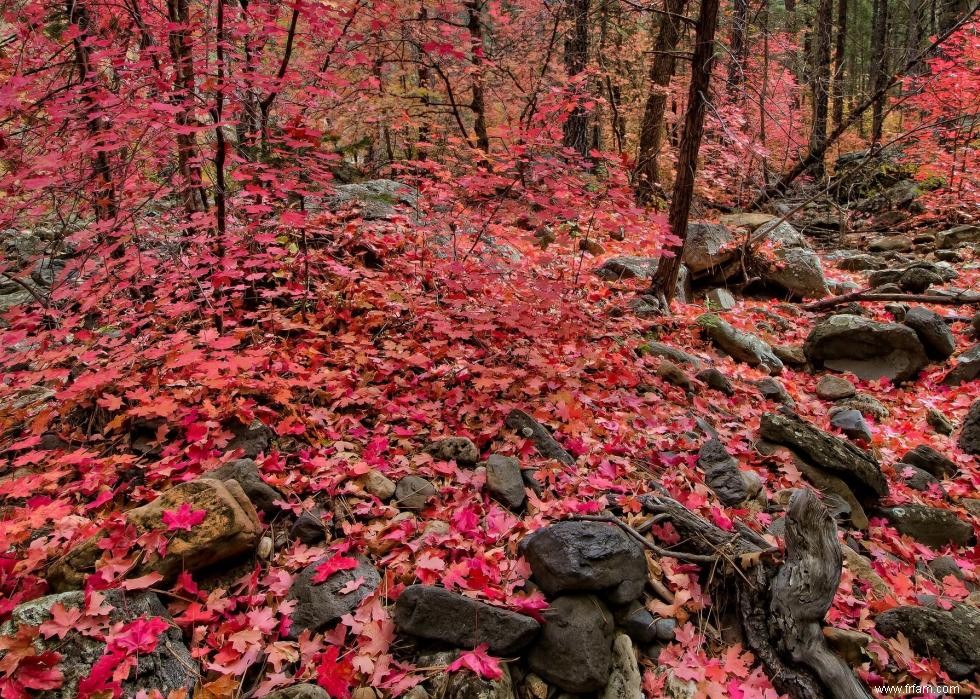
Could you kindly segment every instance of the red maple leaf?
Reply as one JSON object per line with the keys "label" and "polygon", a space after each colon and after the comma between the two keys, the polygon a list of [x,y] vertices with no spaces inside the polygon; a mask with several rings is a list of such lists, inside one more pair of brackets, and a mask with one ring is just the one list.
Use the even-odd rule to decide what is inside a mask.
{"label": "red maple leaf", "polygon": [[313,582],[318,584],[324,582],[331,577],[334,573],[345,570],[350,570],[356,568],[358,564],[357,560],[351,557],[335,556],[318,566],[312,578]]}
{"label": "red maple leaf", "polygon": [[447,671],[452,672],[468,669],[482,678],[490,680],[495,680],[501,677],[502,673],[498,660],[487,653],[488,644],[481,644],[472,650],[464,652],[452,663],[447,667]]}
{"label": "red maple leaf", "polygon": [[205,519],[207,512],[204,510],[192,510],[188,502],[183,502],[177,510],[165,510],[162,515],[162,521],[167,527],[167,531],[178,531],[176,530],[190,531]]}
{"label": "red maple leaf", "polygon": [[347,699],[350,695],[350,688],[354,673],[353,667],[349,660],[339,657],[339,647],[331,646],[320,656],[317,665],[317,679],[320,686],[326,690],[333,699]]}

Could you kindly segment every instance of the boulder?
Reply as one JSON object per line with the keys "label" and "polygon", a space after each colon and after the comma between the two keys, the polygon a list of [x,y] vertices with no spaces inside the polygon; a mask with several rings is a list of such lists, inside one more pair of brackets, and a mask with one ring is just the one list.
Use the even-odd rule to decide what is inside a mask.
{"label": "boulder", "polygon": [[[122,683],[122,696],[132,697],[143,691],[157,690],[165,696],[171,693],[192,692],[198,677],[198,665],[185,644],[180,630],[156,595],[145,591],[127,593],[121,590],[104,591],[106,605],[112,607],[105,625],[128,623],[142,617],[163,619],[167,625],[152,651],[135,654],[136,664]],[[78,696],[78,683],[90,675],[93,666],[107,650],[104,642],[70,630],[63,639],[37,637],[32,644],[39,653],[54,651],[61,655],[59,667],[65,679],[58,689],[33,692],[29,695],[41,699],[72,699]],[[19,626],[36,627],[52,618],[51,610],[56,604],[68,609],[85,609],[85,592],[73,591],[38,598],[14,608],[9,621],[0,626],[0,636],[12,636]],[[5,653],[0,649],[0,666]]]}
{"label": "boulder", "polygon": [[973,536],[973,529],[971,525],[959,519],[953,511],[916,504],[903,504],[902,506],[882,509],[883,514],[900,533],[907,535],[928,546],[939,547],[949,544],[965,545]]}
{"label": "boulder", "polygon": [[506,507],[514,511],[518,511],[523,507],[526,498],[524,481],[518,459],[497,454],[492,454],[488,459],[485,466],[487,488],[492,495]]}
{"label": "boulder", "polygon": [[913,243],[910,237],[903,235],[893,235],[875,239],[868,245],[868,250],[872,252],[906,252],[911,251],[913,247]]}
{"label": "boulder", "polygon": [[732,262],[738,252],[735,235],[725,226],[720,224],[700,222],[688,223],[686,240],[682,260],[686,267],[695,275],[719,270]]}
{"label": "boulder", "polygon": [[610,523],[569,520],[555,523],[532,533],[520,542],[520,551],[529,562],[534,579],[549,596],[576,591],[599,592],[606,594],[613,603],[622,604],[638,598],[642,592],[647,578],[646,560],[643,548],[620,528]]}
{"label": "boulder", "polygon": [[703,314],[697,320],[698,324],[710,338],[715,345],[735,359],[753,366],[762,366],[771,374],[775,375],[781,373],[784,364],[773,352],[772,348],[764,341],[754,335],[737,330],[715,314]]}
{"label": "boulder", "polygon": [[417,198],[409,187],[396,181],[385,179],[378,179],[355,183],[335,186],[333,193],[324,198],[324,205],[333,210],[352,203],[359,205],[362,218],[366,220],[389,220],[396,215],[398,206],[414,209],[417,205]]}
{"label": "boulder", "polygon": [[766,399],[792,407],[796,404],[781,382],[771,377],[767,377],[756,382],[756,386],[762,396]]}
{"label": "boulder", "polygon": [[395,491],[395,503],[405,510],[420,510],[424,508],[430,498],[436,496],[436,488],[427,480],[418,476],[411,475],[398,480]]}
{"label": "boulder", "polygon": [[436,459],[442,461],[453,461],[462,466],[471,466],[477,463],[480,457],[479,448],[467,437],[448,437],[430,443],[425,447],[425,451]]}
{"label": "boulder", "polygon": [[710,439],[701,446],[698,455],[698,467],[705,475],[706,484],[715,492],[721,502],[727,506],[736,505],[746,500],[749,496],[737,462],[727,451],[722,443],[716,439]]}
{"label": "boulder", "polygon": [[776,344],[772,346],[773,353],[782,361],[784,365],[799,368],[805,368],[808,363],[801,345]]}
{"label": "boulder", "polygon": [[980,399],[977,399],[971,406],[963,422],[958,440],[959,447],[965,452],[972,455],[980,455]]}
{"label": "boulder", "polygon": [[897,473],[910,488],[919,491],[927,491],[933,485],[939,483],[939,480],[932,474],[920,468],[907,464],[901,463],[897,463],[894,468]]}
{"label": "boulder", "polygon": [[[313,582],[318,568],[334,556],[330,555],[316,561],[302,570],[294,579],[287,598],[295,601],[296,605],[292,615],[288,638],[295,640],[305,629],[314,632],[321,631],[340,620],[341,617],[354,611],[360,603],[374,592],[380,583],[380,575],[365,559],[359,559],[355,568],[335,572],[322,583]],[[360,586],[349,593],[343,589],[361,578]]]}
{"label": "boulder", "polygon": [[956,366],[944,377],[943,384],[950,386],[955,386],[975,381],[980,377],[980,344],[977,344],[968,350],[958,355]]}
{"label": "boulder", "polygon": [[777,413],[766,413],[761,417],[760,434],[770,441],[787,446],[806,460],[844,479],[860,496],[867,493],[880,497],[888,495],[888,485],[877,461],[873,456],[850,443],[817,428],[789,411]]}
{"label": "boulder", "polygon": [[856,392],[855,386],[846,379],[832,375],[823,375],[817,383],[816,388],[816,395],[820,398],[824,400],[836,401],[854,396]]}
{"label": "boulder", "polygon": [[472,599],[439,587],[423,585],[411,585],[404,590],[396,602],[393,617],[398,631],[416,637],[440,642],[462,648],[473,648],[481,644],[487,644],[490,654],[501,656],[514,655],[527,646],[538,633],[540,626],[533,618]]}
{"label": "boulder", "polygon": [[613,616],[600,600],[590,594],[558,597],[544,613],[545,621],[540,637],[529,651],[528,662],[530,669],[549,683],[568,692],[580,694],[602,690],[608,682],[612,664]]}
{"label": "boulder", "polygon": [[873,436],[869,426],[860,411],[851,409],[839,409],[831,412],[830,417],[830,422],[831,426],[840,431],[850,439],[854,440],[859,439],[870,442]]}
{"label": "boulder", "polygon": [[865,380],[887,378],[899,383],[914,378],[927,362],[926,353],[916,333],[909,327],[895,323],[880,323],[857,315],[841,314],[832,316],[815,326],[811,331],[804,345],[804,351],[808,359],[813,365],[843,372],[850,372]]}
{"label": "boulder", "polygon": [[[221,561],[254,551],[262,531],[255,508],[235,480],[221,481],[209,478],[200,478],[174,486],[146,505],[127,511],[124,516],[140,535],[152,531],[166,530],[167,526],[163,521],[164,512],[179,511],[185,504],[193,512],[204,511],[204,519],[188,531],[178,530],[172,533],[165,555],[161,556],[155,549],[142,549],[142,556],[128,573],[136,578],[154,572],[161,574],[165,581],[171,581],[183,570],[194,571]],[[86,575],[93,572],[103,552],[99,545],[101,535],[96,535],[74,548],[50,567],[48,579],[54,590],[63,591],[82,588]]]}
{"label": "boulder", "polygon": [[902,458],[902,462],[924,470],[931,474],[938,479],[943,479],[956,473],[957,467],[954,462],[930,446],[921,444],[907,452]]}
{"label": "boulder", "polygon": [[930,286],[941,284],[943,280],[942,277],[930,269],[919,266],[912,266],[901,273],[897,281],[900,288],[904,291],[913,294],[921,294],[928,290]]}
{"label": "boulder", "polygon": [[925,350],[927,356],[931,359],[941,361],[951,356],[955,349],[955,339],[951,331],[940,315],[928,309],[920,307],[915,307],[908,310],[903,323],[914,330]]}
{"label": "boulder", "polygon": [[600,699],[644,699],[642,688],[642,679],[637,660],[630,637],[625,634],[618,634],[615,639],[612,648],[612,663],[609,678]]}
{"label": "boulder", "polygon": [[321,507],[315,507],[300,513],[290,530],[290,536],[304,544],[312,546],[324,541],[326,537],[326,513]]}
{"label": "boulder", "polygon": [[726,311],[731,310],[736,307],[737,303],[735,297],[727,289],[721,288],[713,288],[705,295],[705,300],[707,307],[711,310],[717,310]]}
{"label": "boulder", "polygon": [[905,606],[893,608],[879,614],[875,619],[877,630],[885,636],[894,637],[901,633],[907,638],[912,648],[918,653],[936,658],[942,667],[951,677],[959,679],[968,678],[980,669],[980,610],[971,606],[953,603],[951,609],[946,610],[927,607]]}
{"label": "boulder", "polygon": [[705,383],[708,387],[721,392],[729,396],[734,395],[734,388],[731,382],[722,372],[715,368],[711,367],[703,370],[696,374],[695,378]]}
{"label": "boulder", "polygon": [[937,247],[944,249],[950,249],[958,247],[965,243],[969,243],[976,244],[980,243],[980,226],[975,225],[965,224],[947,230],[939,233],[937,237]]}
{"label": "boulder", "polygon": [[775,252],[775,260],[762,263],[755,261],[754,265],[765,283],[782,289],[788,297],[793,299],[822,298],[828,294],[828,287],[818,255],[810,249],[803,247],[778,247]]}
{"label": "boulder", "polygon": [[285,499],[279,491],[265,483],[260,474],[257,463],[252,458],[244,458],[231,461],[205,475],[205,477],[224,481],[232,480],[237,482],[258,511],[271,515],[278,513],[279,509],[273,502]]}
{"label": "boulder", "polygon": [[655,257],[625,256],[617,256],[606,260],[602,265],[595,269],[594,274],[604,280],[609,281],[618,281],[622,279],[649,279],[659,263],[659,258]]}

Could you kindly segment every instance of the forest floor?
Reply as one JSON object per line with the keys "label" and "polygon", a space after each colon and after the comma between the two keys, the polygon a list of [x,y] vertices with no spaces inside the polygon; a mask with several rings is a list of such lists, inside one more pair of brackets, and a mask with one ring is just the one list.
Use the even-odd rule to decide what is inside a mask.
{"label": "forest floor", "polygon": [[[605,664],[626,690],[578,684],[579,693],[609,696],[778,696],[765,669],[715,594],[743,571],[669,556],[685,547],[675,528],[645,511],[644,497],[661,492],[724,532],[746,526],[781,551],[789,491],[815,485],[838,520],[845,555],[842,576],[823,631],[867,687],[935,683],[977,692],[977,639],[942,640],[957,611],[979,602],[980,469],[975,452],[979,431],[975,304],[862,301],[816,311],[766,293],[735,293],[731,309],[696,292],[664,317],[637,315],[644,279],[601,279],[593,271],[612,257],[648,255],[644,239],[604,240],[582,252],[575,238],[546,247],[520,227],[496,227],[492,244],[469,237],[435,239],[409,208],[369,221],[351,218],[352,244],[326,239],[314,245],[313,273],[281,303],[261,305],[217,331],[179,293],[118,305],[113,324],[42,327],[16,305],[4,321],[0,398],[4,459],[0,467],[0,622],[13,618],[0,645],[1,696],[44,690],[44,696],[175,696],[214,697],[264,696],[307,681],[335,696],[437,695],[546,698],[567,691],[562,663]],[[517,547],[529,534],[567,517],[605,514],[645,533],[661,553],[647,550],[643,618],[674,621],[631,633],[640,668],[623,667],[610,623],[581,632],[596,649],[542,642],[522,653],[480,628],[449,645],[478,647],[448,652],[393,611],[407,585],[432,585],[549,623],[548,600],[557,590],[604,593],[610,584],[543,583]],[[958,222],[926,221],[893,237],[890,228],[812,239],[829,286],[840,292],[869,288],[869,274],[892,268],[894,284],[915,263],[928,262],[928,290],[980,290],[978,229],[943,238]],[[812,331],[831,313],[900,326],[908,307],[923,307],[945,318],[929,331],[940,352],[904,383],[831,372],[802,349]],[[803,451],[780,448],[759,436],[764,416],[788,409],[817,429],[849,442],[831,418],[840,407],[855,409],[840,423],[887,481],[887,494],[852,493]],[[736,360],[712,342],[707,312],[764,341],[780,362]],[[908,605],[939,613],[925,630],[915,621],[883,628],[879,615]],[[461,627],[472,608],[454,596],[424,600]],[[821,213],[805,206],[789,220],[810,234]],[[567,609],[568,639],[593,622],[585,612]],[[515,423],[513,410],[527,412],[557,444]],[[733,460],[710,463],[703,446],[714,437]],[[223,471],[218,479],[207,473],[242,456],[253,460]],[[276,696],[320,696],[309,686]],[[907,295],[914,281],[884,291]],[[869,344],[891,342],[875,329]],[[958,364],[965,381],[946,379]],[[515,491],[510,460],[520,462]]]}

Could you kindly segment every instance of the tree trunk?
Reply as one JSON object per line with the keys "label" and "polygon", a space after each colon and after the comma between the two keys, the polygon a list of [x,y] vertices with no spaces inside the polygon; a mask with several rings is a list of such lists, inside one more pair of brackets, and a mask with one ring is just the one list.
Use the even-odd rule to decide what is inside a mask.
{"label": "tree trunk", "polygon": [[[585,70],[588,62],[590,0],[571,0],[570,9],[573,14],[574,26],[571,35],[565,40],[565,64],[568,77],[573,79]],[[587,112],[583,106],[577,105],[564,125],[563,145],[576,151],[584,157],[589,153],[589,121]]]}
{"label": "tree trunk", "polygon": [[[828,101],[830,82],[831,36],[833,0],[819,0],[815,22],[813,42],[811,81],[812,107],[812,125],[809,144],[811,152],[823,149],[827,138]],[[824,177],[824,163],[822,157],[813,164],[813,174],[818,178]]]}
{"label": "tree trunk", "polygon": [[637,202],[648,205],[654,198],[655,191],[660,183],[659,168],[659,153],[663,146],[664,120],[669,83],[675,71],[676,63],[675,53],[680,36],[681,24],[680,16],[684,13],[686,0],[665,0],[665,12],[662,16],[654,46],[654,54],[649,74],[650,85],[641,124],[639,147],[634,179]]}
{"label": "tree trunk", "polygon": [[845,63],[847,32],[847,20],[848,0],[838,0],[837,13],[837,31],[835,39],[832,119],[834,128],[839,126],[843,120],[844,102],[846,92],[845,69]]}
{"label": "tree trunk", "polygon": [[484,42],[481,15],[481,6],[479,0],[475,0],[466,3],[468,15],[468,28],[471,44],[471,60],[474,70],[472,89],[471,108],[474,114],[474,131],[477,141],[477,146],[485,152],[489,152],[490,146],[488,131],[487,127],[483,65]]}
{"label": "tree trunk", "polygon": [[[888,0],[874,0],[872,10],[871,54],[870,89],[873,94],[881,92],[888,82],[887,41],[888,33]],[[883,127],[884,113],[884,107],[887,97],[887,90],[876,98],[872,106],[872,128],[871,139],[874,144],[880,141]]]}
{"label": "tree trunk", "polygon": [[687,234],[687,228],[694,188],[700,146],[703,134],[705,111],[708,104],[711,73],[715,62],[714,39],[718,19],[719,0],[702,0],[695,35],[695,44],[692,59],[692,72],[685,122],[679,149],[677,169],[668,220],[672,233],[681,240],[680,245],[673,246],[670,251],[674,255],[661,257],[651,282],[650,292],[661,299],[664,312],[669,311],[669,304],[674,294]]}
{"label": "tree trunk", "polygon": [[742,85],[745,79],[745,63],[747,56],[747,43],[746,38],[748,22],[748,0],[734,0],[734,4],[729,44],[730,56],[728,68],[727,86],[730,96],[734,99],[738,97]]}

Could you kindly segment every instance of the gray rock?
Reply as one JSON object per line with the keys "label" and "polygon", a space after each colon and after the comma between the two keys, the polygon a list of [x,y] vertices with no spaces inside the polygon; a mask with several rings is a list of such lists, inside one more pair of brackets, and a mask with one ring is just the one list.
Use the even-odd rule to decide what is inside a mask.
{"label": "gray rock", "polygon": [[980,377],[980,343],[957,356],[957,364],[946,376],[943,382],[945,385],[954,386],[975,381]]}
{"label": "gray rock", "polygon": [[856,392],[855,386],[851,382],[844,378],[832,375],[823,375],[817,383],[816,388],[816,395],[820,398],[824,400],[836,401],[854,396]]}
{"label": "gray rock", "polygon": [[716,310],[727,311],[733,309],[737,304],[735,297],[727,289],[721,288],[714,288],[709,291],[705,297],[706,304],[710,310]]}
{"label": "gray rock", "polygon": [[325,511],[319,507],[302,511],[290,530],[290,537],[312,547],[326,539],[325,523]]}
{"label": "gray rock", "polygon": [[284,496],[277,490],[266,484],[260,474],[257,463],[248,457],[231,461],[216,469],[205,474],[206,477],[221,480],[233,480],[238,482],[244,492],[257,510],[271,515],[278,513],[279,508],[273,503],[277,500],[284,501]]}
{"label": "gray rock", "polygon": [[884,636],[893,637],[901,633],[908,639],[913,650],[927,656],[935,657],[950,676],[959,679],[969,677],[980,669],[980,610],[967,605],[953,603],[952,609],[946,610],[923,607],[904,606],[891,609],[876,616],[875,625]]}
{"label": "gray rock", "polygon": [[[325,556],[304,569],[295,577],[287,599],[296,600],[297,604],[293,613],[288,638],[295,640],[303,630],[320,631],[337,622],[342,616],[355,610],[361,601],[373,593],[380,583],[380,575],[366,560],[360,559],[356,568],[336,572],[322,583],[314,583],[313,579],[319,566],[333,557]],[[355,590],[345,594],[340,590],[359,578],[364,578],[363,583]]]}
{"label": "gray rock", "polygon": [[244,453],[244,458],[255,459],[259,454],[267,452],[270,446],[273,433],[271,429],[258,420],[253,420],[248,426],[237,422],[230,428],[235,437],[226,445],[227,450],[241,449]]}
{"label": "gray rock", "polygon": [[920,294],[925,292],[930,286],[942,284],[943,278],[932,270],[919,266],[913,266],[902,272],[897,282],[900,288],[904,291],[914,294]]}
{"label": "gray rock", "polygon": [[683,262],[692,273],[696,275],[722,267],[730,262],[736,255],[738,250],[733,233],[725,226],[720,224],[697,222],[688,223],[686,240],[683,256]]}
{"label": "gray rock", "polygon": [[490,653],[500,656],[513,655],[527,646],[538,633],[540,626],[533,618],[518,613],[486,604],[439,587],[422,585],[411,585],[402,592],[395,604],[394,619],[398,631],[416,637],[445,643],[462,648],[473,648],[481,644],[487,644]]}
{"label": "gray rock", "polygon": [[491,454],[486,463],[486,483],[488,489],[496,499],[509,509],[517,511],[523,507],[526,497],[524,483],[519,461],[515,458],[496,454]]}
{"label": "gray rock", "polygon": [[980,399],[977,399],[971,406],[963,423],[958,440],[958,445],[964,452],[974,455],[980,455]]}
{"label": "gray rock", "polygon": [[430,498],[436,495],[436,488],[427,480],[418,476],[410,475],[399,480],[396,486],[395,495],[395,504],[406,510],[420,510],[424,508]]}
{"label": "gray rock", "polygon": [[393,180],[380,179],[336,186],[334,192],[324,199],[324,204],[331,209],[336,209],[351,203],[355,203],[361,207],[361,216],[366,220],[389,220],[397,214],[397,206],[412,208],[417,207],[417,199],[409,187]]}
{"label": "gray rock", "polygon": [[938,479],[943,479],[956,473],[957,467],[953,461],[940,453],[930,446],[924,444],[920,444],[905,454],[902,458],[902,462],[922,469],[931,474]]}
{"label": "gray rock", "polygon": [[706,384],[708,387],[730,396],[734,394],[734,388],[728,377],[716,368],[713,367],[702,370],[696,374],[696,378]]}
{"label": "gray rock", "polygon": [[604,280],[609,281],[618,281],[622,279],[647,279],[651,277],[659,262],[659,258],[655,257],[625,256],[617,256],[609,259],[593,271],[595,275]]}
{"label": "gray rock", "polygon": [[770,263],[767,261],[761,273],[763,280],[769,284],[782,288],[791,299],[821,298],[829,293],[827,284],[818,255],[811,250],[801,247],[778,247],[775,253],[775,262]]}
{"label": "gray rock", "polygon": [[601,699],[645,699],[641,686],[642,680],[637,660],[630,637],[625,634],[618,634],[614,640],[612,650],[612,663],[608,681],[601,695]]}
{"label": "gray rock", "polygon": [[930,507],[916,504],[903,504],[901,507],[883,508],[884,515],[900,533],[907,535],[928,546],[938,547],[953,543],[964,546],[973,536],[973,529],[971,525],[961,520],[951,510]]}
{"label": "gray rock", "polygon": [[858,271],[875,270],[883,268],[886,263],[877,256],[855,251],[845,251],[840,251],[837,256],[831,255],[827,258],[834,260],[838,268],[845,271]]}
{"label": "gray rock", "polygon": [[927,563],[927,568],[937,580],[941,580],[950,575],[959,580],[965,580],[966,578],[964,573],[956,561],[952,556],[940,556]]}
{"label": "gray rock", "polygon": [[980,226],[975,225],[965,224],[947,230],[939,233],[937,237],[937,247],[944,249],[952,249],[958,247],[964,243],[970,243],[975,244],[980,243]]}
{"label": "gray rock", "polygon": [[715,493],[723,504],[730,506],[738,504],[746,500],[749,496],[737,462],[727,451],[722,443],[716,439],[710,439],[701,446],[698,455],[698,467],[705,475],[705,480],[707,484]]}
{"label": "gray rock", "polygon": [[[138,653],[136,667],[131,670],[129,679],[122,683],[123,696],[133,697],[141,690],[158,690],[165,695],[183,690],[190,694],[198,680],[198,664],[192,657],[170,615],[155,594],[148,592],[125,593],[119,589],[105,592],[105,602],[113,608],[109,615],[110,623],[128,622],[141,617],[159,617],[170,625],[160,636],[156,647],[151,653]],[[38,637],[33,643],[39,652],[56,651],[61,655],[60,669],[65,677],[61,688],[30,694],[41,699],[72,699],[78,695],[78,683],[89,675],[93,665],[101,658],[106,648],[105,643],[71,631],[64,639],[53,638],[48,640]],[[19,625],[35,627],[51,619],[51,608],[56,604],[75,609],[84,608],[84,592],[74,591],[42,597],[18,606],[12,611],[10,620],[0,628],[0,635],[7,636],[14,634]],[[0,650],[0,659],[6,654]]]}
{"label": "gray rock", "polygon": [[916,333],[909,327],[893,323],[879,323],[857,315],[842,314],[832,316],[815,326],[810,333],[804,346],[804,351],[809,361],[816,367],[823,366],[836,371],[850,372],[865,380],[888,378],[896,382],[906,381],[915,377],[928,361],[925,351]]}
{"label": "gray rock", "polygon": [[767,377],[756,382],[756,386],[763,397],[769,400],[786,405],[791,407],[795,405],[795,402],[789,394],[781,382],[776,379],[771,377]]}
{"label": "gray rock", "polygon": [[650,340],[641,345],[637,348],[637,352],[642,356],[652,356],[670,360],[678,364],[685,364],[697,368],[701,363],[699,359],[675,347],[659,342]]}
{"label": "gray rock", "polygon": [[365,492],[376,497],[383,502],[387,502],[395,495],[396,489],[396,484],[390,479],[378,470],[372,469],[362,479],[362,484]]}
{"label": "gray rock", "polygon": [[887,236],[876,239],[871,242],[868,247],[869,251],[874,252],[906,252],[912,250],[913,245],[911,238],[903,235],[895,235],[891,236]]}
{"label": "gray rock", "polygon": [[955,428],[952,422],[941,412],[934,408],[927,408],[926,418],[927,422],[937,433],[948,436],[952,434]]}
{"label": "gray rock", "polygon": [[927,356],[931,359],[940,361],[950,357],[955,349],[955,338],[941,316],[930,310],[919,306],[908,310],[904,321],[905,325],[913,329],[918,336],[925,350]]}
{"label": "gray rock", "polygon": [[896,463],[894,469],[910,488],[919,491],[927,491],[934,484],[939,484],[938,479],[930,473],[920,468],[908,464],[900,463]]}
{"label": "gray rock", "polygon": [[445,461],[453,461],[462,466],[472,466],[478,462],[480,455],[479,448],[467,437],[449,437],[432,442],[425,447],[425,451],[438,460]]}
{"label": "gray rock", "polygon": [[614,613],[616,624],[637,644],[644,645],[655,642],[658,638],[657,619],[638,601],[633,601],[628,605],[620,608]]}
{"label": "gray rock", "polygon": [[531,670],[551,684],[571,693],[587,693],[602,690],[608,682],[612,663],[613,616],[600,600],[590,594],[558,597],[545,612],[545,623],[538,641],[530,649],[528,663]]}
{"label": "gray rock", "polygon": [[501,664],[502,675],[493,681],[479,677],[471,672],[461,672],[437,675],[432,681],[435,696],[456,699],[515,699],[515,694],[511,672],[507,666]]}
{"label": "gray rock", "polygon": [[879,401],[869,394],[860,392],[849,398],[841,399],[835,402],[835,406],[844,409],[854,409],[859,411],[866,416],[881,419],[887,418],[890,414],[888,409]]}
{"label": "gray rock", "polygon": [[530,564],[534,579],[546,593],[551,596],[567,592],[583,591],[604,593],[615,604],[626,603],[639,597],[646,583],[647,573],[646,559],[642,548],[619,527],[601,522],[578,521],[570,520],[555,523],[532,533],[520,542],[520,551]]}
{"label": "gray rock", "polygon": [[693,392],[694,388],[694,384],[681,368],[669,360],[662,360],[658,366],[656,371],[657,375],[665,380],[669,383],[681,388],[688,393]]}
{"label": "gray rock", "polygon": [[807,360],[802,347],[798,345],[778,344],[772,346],[773,353],[777,356],[784,365],[799,368],[805,368],[808,364]]}
{"label": "gray rock", "polygon": [[278,690],[266,695],[266,699],[330,699],[329,694],[323,689],[317,685],[308,683],[304,683]]}
{"label": "gray rock", "polygon": [[757,336],[737,330],[715,314],[704,314],[697,319],[698,324],[712,340],[715,345],[735,359],[753,366],[761,366],[768,370],[770,374],[776,375],[782,372],[783,363],[773,352],[771,347]]}
{"label": "gray rock", "polygon": [[891,315],[895,322],[901,323],[905,319],[908,309],[907,305],[900,303],[887,303],[884,307],[887,312]]}
{"label": "gray rock", "polygon": [[861,412],[853,409],[841,409],[831,413],[830,422],[831,425],[842,432],[851,440],[860,439],[869,442],[872,440],[872,434],[869,426],[865,420]]}

